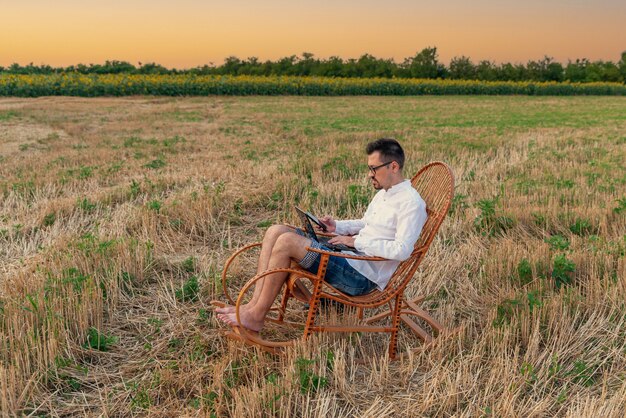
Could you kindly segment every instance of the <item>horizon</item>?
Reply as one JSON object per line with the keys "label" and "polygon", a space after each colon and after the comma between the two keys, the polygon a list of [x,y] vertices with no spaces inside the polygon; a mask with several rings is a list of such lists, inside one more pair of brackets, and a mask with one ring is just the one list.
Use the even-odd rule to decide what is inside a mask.
{"label": "horizon", "polygon": [[626,47],[626,3],[615,0],[600,0],[594,3],[583,0],[557,0],[549,4],[534,0],[521,4],[510,1],[478,0],[470,5],[454,0],[442,5],[421,5],[405,0],[392,0],[384,5],[371,1],[347,0],[338,5],[323,1],[313,6],[300,1],[269,0],[261,4],[248,0],[214,2],[210,5],[194,0],[186,0],[173,4],[163,1],[137,0],[131,4],[117,0],[104,4],[86,4],[77,0],[61,0],[52,7],[39,0],[26,0],[17,4],[3,5],[4,22],[0,31],[0,66],[7,67],[14,63],[63,67],[80,64],[97,64],[116,60],[136,64],[156,63],[168,68],[186,69],[206,65],[220,66],[229,55],[244,60],[255,56],[262,62],[310,52],[319,60],[337,56],[345,60],[369,54],[379,59],[392,59],[398,63],[427,47],[437,47],[439,61],[447,65],[453,57],[467,56],[475,63],[486,60],[496,63],[524,64],[550,57],[561,63],[582,59],[618,62]]}

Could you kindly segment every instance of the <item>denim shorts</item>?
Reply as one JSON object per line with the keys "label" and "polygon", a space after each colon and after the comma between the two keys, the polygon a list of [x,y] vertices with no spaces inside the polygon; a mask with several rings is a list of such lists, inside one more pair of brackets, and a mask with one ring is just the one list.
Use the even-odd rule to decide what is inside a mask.
{"label": "denim shorts", "polygon": [[[363,295],[371,291],[376,288],[376,284],[368,279],[352,267],[348,262],[346,258],[340,257],[330,256],[324,280],[332,286],[344,293],[353,296]],[[321,254],[310,250],[299,263],[301,267],[316,275],[321,259]],[[333,251],[324,245],[312,240],[311,247],[327,251]],[[301,235],[306,236],[300,229],[296,231]]]}

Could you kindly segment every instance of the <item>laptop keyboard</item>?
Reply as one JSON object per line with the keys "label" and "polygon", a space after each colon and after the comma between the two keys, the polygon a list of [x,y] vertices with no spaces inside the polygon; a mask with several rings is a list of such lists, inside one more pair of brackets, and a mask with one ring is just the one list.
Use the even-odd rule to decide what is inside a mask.
{"label": "laptop keyboard", "polygon": [[356,249],[343,244],[331,244],[328,242],[330,238],[326,237],[320,237],[318,238],[320,243],[335,251],[355,251]]}

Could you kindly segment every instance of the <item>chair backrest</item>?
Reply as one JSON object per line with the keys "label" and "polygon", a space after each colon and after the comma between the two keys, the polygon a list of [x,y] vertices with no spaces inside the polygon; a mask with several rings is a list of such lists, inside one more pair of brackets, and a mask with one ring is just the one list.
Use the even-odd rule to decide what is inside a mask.
{"label": "chair backrest", "polygon": [[399,265],[387,285],[384,292],[388,297],[396,294],[404,289],[413,276],[417,268],[424,257],[438,230],[448,212],[452,201],[454,190],[454,176],[449,166],[442,162],[436,161],[428,164],[421,168],[411,181],[413,186],[425,202],[428,217],[418,240],[410,257]]}

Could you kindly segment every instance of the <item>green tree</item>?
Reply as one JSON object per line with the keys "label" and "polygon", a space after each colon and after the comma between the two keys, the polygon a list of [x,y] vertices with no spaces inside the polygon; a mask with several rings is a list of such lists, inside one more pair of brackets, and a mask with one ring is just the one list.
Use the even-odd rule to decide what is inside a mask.
{"label": "green tree", "polygon": [[491,81],[496,80],[496,68],[495,64],[487,60],[481,60],[476,67],[476,78],[480,80],[487,81]]}
{"label": "green tree", "polygon": [[626,51],[623,51],[621,55],[621,59],[618,63],[618,66],[622,79],[623,82],[626,83]]}
{"label": "green tree", "polygon": [[495,69],[496,79],[502,81],[521,81],[527,79],[527,72],[526,68],[523,64],[519,64],[503,63]]}
{"label": "green tree", "polygon": [[617,82],[621,81],[621,76],[619,68],[617,65],[611,62],[595,61],[595,62],[588,64],[585,69],[585,81],[590,82]]}
{"label": "green tree", "polygon": [[319,64],[319,60],[314,58],[314,54],[307,52],[303,52],[302,59],[298,60],[294,66],[294,74],[304,76],[308,76],[313,74],[316,68]]}
{"label": "green tree", "polygon": [[143,64],[139,63],[140,67],[136,70],[140,74],[166,74],[170,73],[170,71],[162,65],[154,63],[149,63]]}
{"label": "green tree", "polygon": [[445,74],[446,70],[444,66],[438,62],[437,55],[437,47],[427,47],[415,55],[414,57],[405,59],[402,65],[410,77],[417,78],[432,78],[430,79],[441,77],[442,79]]}
{"label": "green tree", "polygon": [[342,58],[335,56],[331,56],[327,61],[322,61],[316,71],[316,75],[321,76],[334,77],[338,77],[342,76],[342,74],[344,63]]}
{"label": "green tree", "polygon": [[230,56],[224,59],[224,63],[219,69],[219,74],[229,74],[233,75],[237,74],[239,69],[243,64],[241,60],[235,56]]}
{"label": "green tree", "polygon": [[296,55],[290,55],[292,56],[282,58],[278,61],[272,65],[272,75],[291,75],[293,71],[293,66],[297,59]]}
{"label": "green tree", "polygon": [[476,69],[470,58],[463,56],[452,58],[450,62],[448,74],[450,79],[456,79],[469,80],[476,79]]}
{"label": "green tree", "polygon": [[548,81],[562,81],[564,77],[564,73],[562,65],[553,61],[552,57],[545,56],[541,61],[528,61],[527,68],[528,76],[530,80],[543,82]]}
{"label": "green tree", "polygon": [[575,63],[570,60],[565,68],[564,79],[571,82],[584,82],[586,78],[586,68],[589,64],[589,61],[585,58],[581,59],[576,59]]}

